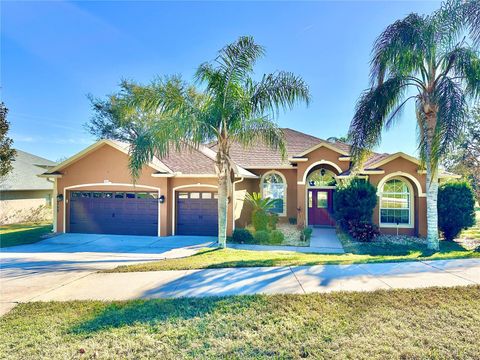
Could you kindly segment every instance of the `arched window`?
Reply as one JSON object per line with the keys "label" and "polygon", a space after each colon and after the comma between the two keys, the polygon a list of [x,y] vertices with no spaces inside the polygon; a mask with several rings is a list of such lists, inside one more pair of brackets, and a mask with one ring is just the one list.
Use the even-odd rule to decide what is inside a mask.
{"label": "arched window", "polygon": [[286,215],[286,181],[284,177],[280,174],[275,172],[269,172],[263,176],[261,184],[261,191],[264,198],[268,197],[272,199],[279,199],[275,208],[270,211],[280,214],[278,215]]}
{"label": "arched window", "polygon": [[315,170],[308,175],[307,180],[307,186],[312,187],[316,187],[335,186],[336,184],[335,174],[332,171],[322,168],[321,169]]}
{"label": "arched window", "polygon": [[393,179],[386,182],[381,190],[380,203],[380,225],[387,225],[402,226],[411,225],[412,197],[411,189],[405,181],[400,179]]}

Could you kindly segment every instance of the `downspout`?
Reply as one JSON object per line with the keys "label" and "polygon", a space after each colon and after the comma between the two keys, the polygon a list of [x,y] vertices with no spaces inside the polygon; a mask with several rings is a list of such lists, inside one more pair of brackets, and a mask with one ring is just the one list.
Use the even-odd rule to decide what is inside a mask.
{"label": "downspout", "polygon": [[235,186],[238,182],[239,183],[243,182],[244,178],[245,177],[241,177],[240,180],[234,181],[232,185],[233,185],[232,194],[232,223],[233,221],[232,227],[232,231],[235,230],[235,204],[236,200],[235,191]]}
{"label": "downspout", "polygon": [[58,207],[57,200],[57,179],[55,178],[52,179],[47,177],[46,180],[49,182],[53,183],[53,196],[51,200],[52,201],[53,221],[53,225],[52,232],[55,233],[57,232],[57,205]]}

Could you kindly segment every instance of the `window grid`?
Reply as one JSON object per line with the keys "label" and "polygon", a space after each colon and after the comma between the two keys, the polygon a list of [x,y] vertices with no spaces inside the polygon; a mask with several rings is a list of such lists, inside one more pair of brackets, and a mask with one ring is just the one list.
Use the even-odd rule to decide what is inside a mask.
{"label": "window grid", "polygon": [[275,207],[270,211],[279,214],[285,214],[286,190],[286,185],[283,179],[279,174],[275,173],[271,173],[266,175],[263,179],[262,184],[262,198],[278,199]]}
{"label": "window grid", "polygon": [[395,224],[410,225],[410,207],[411,201],[410,197],[411,195],[408,187],[402,180],[394,179],[385,183],[380,200],[380,222],[383,224]]}

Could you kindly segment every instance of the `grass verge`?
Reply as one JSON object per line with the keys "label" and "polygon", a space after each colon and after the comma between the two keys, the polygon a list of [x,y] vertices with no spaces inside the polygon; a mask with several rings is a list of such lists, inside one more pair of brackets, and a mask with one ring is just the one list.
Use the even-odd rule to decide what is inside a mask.
{"label": "grass verge", "polygon": [[409,246],[394,246],[390,248],[362,248],[363,253],[329,254],[319,254],[287,252],[254,251],[230,249],[204,249],[194,255],[184,258],[170,259],[140,264],[120,266],[114,269],[107,270],[103,272],[130,272],[197,269],[220,268],[252,267],[287,266],[307,266],[325,264],[342,264],[409,261],[424,260],[433,260],[480,257],[480,252],[468,250],[453,242],[441,241],[440,251],[436,253],[431,253],[423,246],[417,245],[413,248]]}
{"label": "grass verge", "polygon": [[124,359],[151,358],[174,359],[222,358],[229,359],[305,358],[406,359],[480,359],[480,286],[470,287],[380,291],[372,293],[345,293],[267,296],[263,295],[216,298],[188,298],[165,300],[140,300],[110,303],[95,301],[38,303],[21,304],[0,319],[0,358],[5,359],[75,359],[79,358]]}
{"label": "grass verge", "polygon": [[22,224],[14,224],[4,225],[0,226],[0,248],[8,247],[13,246],[34,243],[43,239],[43,236],[51,232],[52,230],[52,224],[37,224],[26,223]]}

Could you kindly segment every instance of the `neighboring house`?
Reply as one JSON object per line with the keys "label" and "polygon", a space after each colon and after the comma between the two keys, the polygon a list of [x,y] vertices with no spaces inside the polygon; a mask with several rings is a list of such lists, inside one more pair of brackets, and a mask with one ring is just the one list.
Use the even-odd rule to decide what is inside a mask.
{"label": "neighboring house", "polygon": [[[217,180],[214,169],[215,145],[203,146],[197,149],[187,147],[181,151],[172,150],[168,157],[161,159],[154,158],[144,169],[134,186],[128,169],[129,149],[128,144],[110,140],[101,140],[42,175],[55,180],[55,191],[57,198],[55,214],[56,231],[63,232],[157,235],[215,235],[217,231]],[[231,156],[236,165],[232,197],[229,202],[228,213],[228,234],[236,227],[244,227],[250,219],[250,207],[244,203],[245,192],[260,192],[265,196],[283,200],[275,210],[286,222],[288,218],[295,218],[300,225],[331,226],[335,224],[332,214],[336,185],[350,177],[351,160],[348,145],[340,142],[330,142],[290,129],[284,129],[288,158],[283,161],[279,153],[260,143],[247,150],[236,144],[231,149]],[[378,188],[378,205],[374,212],[374,221],[383,233],[396,233],[425,236],[426,232],[426,217],[425,172],[419,168],[419,160],[403,153],[387,154],[373,154],[366,162],[360,175]],[[440,178],[453,177],[454,175],[442,172]]]}
{"label": "neighboring house", "polygon": [[17,149],[12,171],[0,180],[0,224],[6,224],[30,221],[52,221],[52,210],[53,182],[38,176],[57,164],[51,161]]}

